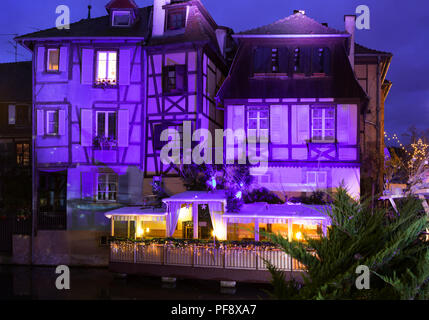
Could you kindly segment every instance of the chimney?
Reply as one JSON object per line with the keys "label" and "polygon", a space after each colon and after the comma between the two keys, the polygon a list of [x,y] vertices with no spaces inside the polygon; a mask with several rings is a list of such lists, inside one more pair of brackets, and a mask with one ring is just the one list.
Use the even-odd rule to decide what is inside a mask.
{"label": "chimney", "polygon": [[91,12],[92,6],[90,5],[88,5],[88,20],[91,19]]}
{"label": "chimney", "polygon": [[293,14],[301,13],[299,14],[305,15],[305,10],[295,10],[294,9]]}
{"label": "chimney", "polygon": [[354,65],[355,45],[355,33],[356,19],[356,15],[346,15],[344,16],[345,26],[345,30],[351,35],[350,40],[349,60],[353,70],[354,70]]}
{"label": "chimney", "polygon": [[227,30],[223,28],[218,28],[220,29],[216,29],[216,36],[217,40],[222,56],[225,57],[225,53],[226,41]]}
{"label": "chimney", "polygon": [[164,32],[165,20],[165,11],[162,6],[169,4],[172,0],[154,0],[153,11],[153,21],[152,36],[156,37],[157,36],[162,36]]}
{"label": "chimney", "polygon": [[328,27],[328,23],[325,22],[320,24],[324,25],[322,26]]}

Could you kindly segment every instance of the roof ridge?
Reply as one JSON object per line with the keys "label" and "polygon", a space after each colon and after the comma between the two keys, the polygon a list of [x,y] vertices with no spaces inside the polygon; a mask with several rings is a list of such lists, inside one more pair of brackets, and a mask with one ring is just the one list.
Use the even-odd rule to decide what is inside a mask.
{"label": "roof ridge", "polygon": [[[294,13],[294,14],[284,17],[275,21],[271,23],[267,24],[254,28],[239,32],[237,33],[240,34],[252,34],[252,32],[263,31],[268,29],[271,27],[275,27],[279,25],[281,26],[282,24],[290,22],[295,19],[303,19],[308,20],[305,22],[309,22],[319,25],[317,26],[323,29],[321,30],[327,31],[324,33],[331,33],[338,34],[345,33],[345,31],[338,30],[328,26],[326,26],[314,19],[304,14],[300,13]],[[298,23],[300,22],[297,20],[297,24]]]}

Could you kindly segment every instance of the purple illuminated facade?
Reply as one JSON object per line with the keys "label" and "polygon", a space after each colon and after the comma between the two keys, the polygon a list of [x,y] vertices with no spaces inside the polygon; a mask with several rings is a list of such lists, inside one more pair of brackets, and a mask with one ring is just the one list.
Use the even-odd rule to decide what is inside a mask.
{"label": "purple illuminated facade", "polygon": [[[64,264],[107,265],[109,253],[107,237],[124,226],[121,221],[129,221],[122,233],[136,236],[145,232],[144,223],[163,224],[159,231],[161,236],[181,236],[192,223],[198,225],[199,206],[208,204],[212,217],[212,226],[217,239],[228,239],[229,224],[237,223],[238,217],[221,218],[225,211],[225,196],[213,200],[210,194],[198,199],[172,198],[185,190],[175,165],[164,165],[160,159],[160,133],[168,127],[180,131],[183,121],[190,121],[192,130],[207,129],[214,135],[216,129],[243,129],[248,136],[268,142],[268,171],[261,174],[255,173],[254,186],[267,188],[287,197],[319,190],[330,190],[344,183],[355,198],[360,196],[362,116],[370,100],[354,74],[354,17],[346,17],[346,33],[320,24],[300,12],[267,26],[232,35],[232,30],[217,25],[200,1],[155,0],[153,6],[140,8],[131,0],[112,0],[106,6],[108,15],[71,24],[70,30],[50,29],[18,37],[17,41],[33,52],[33,240],[31,244],[31,258],[34,264]],[[152,182],[161,180],[170,200],[165,201],[168,211],[161,209],[140,210],[153,195]],[[289,238],[293,236],[293,218],[264,216],[255,222],[251,207],[245,218],[256,226],[273,224],[288,225]],[[192,238],[201,238],[196,227],[192,232]],[[317,224],[321,223],[326,232],[326,222],[319,216]],[[306,219],[305,212],[300,212],[298,219]]]}
{"label": "purple illuminated facade", "polygon": [[[229,74],[218,95],[225,107],[227,128],[244,129],[248,137],[253,135],[260,139],[267,139],[269,145],[268,154],[268,171],[254,176],[257,184],[283,195],[298,195],[318,190],[332,190],[344,182],[353,197],[360,197],[360,156],[359,137],[360,115],[365,109],[369,99],[359,84],[353,72],[354,64],[353,58],[354,38],[348,32],[335,30],[319,23],[297,11],[292,15],[269,25],[236,34],[232,36],[239,42],[239,48]],[[354,16],[346,18],[346,27],[350,18],[354,20]]]}
{"label": "purple illuminated facade", "polygon": [[35,240],[32,245],[32,259],[35,264],[57,263],[107,265],[108,251],[106,240],[111,230],[110,221],[103,216],[105,212],[122,206],[144,204],[144,197],[152,193],[153,176],[172,176],[172,180],[164,179],[167,191],[174,194],[184,189],[175,170],[161,165],[158,146],[160,129],[180,126],[185,119],[191,121],[194,129],[204,128],[212,130],[223,127],[223,110],[217,109],[214,99],[216,91],[227,74],[227,49],[231,31],[217,25],[199,1],[155,1],[154,6],[139,8],[132,0],[118,1],[112,0],[106,6],[108,16],[82,20],[71,25],[69,30],[50,29],[18,37],[16,41],[33,52],[33,156],[34,170],[33,199]]}

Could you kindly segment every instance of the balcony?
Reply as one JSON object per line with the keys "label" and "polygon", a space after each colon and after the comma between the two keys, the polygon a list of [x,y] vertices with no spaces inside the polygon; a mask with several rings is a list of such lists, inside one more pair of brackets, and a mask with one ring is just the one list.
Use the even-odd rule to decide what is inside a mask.
{"label": "balcony", "polygon": [[162,244],[126,241],[113,241],[110,245],[110,271],[132,274],[141,274],[153,276],[188,278],[197,279],[254,282],[271,282],[271,277],[264,260],[271,262],[275,267],[282,271],[287,271],[286,277],[301,277],[304,266],[276,247],[240,246],[229,245],[189,244],[182,246],[175,246],[169,243]]}

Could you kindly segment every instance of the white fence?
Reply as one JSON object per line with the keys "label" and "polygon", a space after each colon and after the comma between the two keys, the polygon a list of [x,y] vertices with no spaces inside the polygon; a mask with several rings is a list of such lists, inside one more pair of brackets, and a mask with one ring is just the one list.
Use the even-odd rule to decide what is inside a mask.
{"label": "white fence", "polygon": [[285,271],[297,271],[304,270],[304,266],[281,250],[274,248],[262,248],[256,247],[252,248],[234,247],[216,247],[193,245],[189,245],[181,247],[175,247],[171,245],[135,243],[122,241],[120,242],[112,242],[110,249],[110,262],[121,262],[143,264],[174,265],[179,266],[206,267],[230,269],[263,270],[267,270],[265,260],[274,265],[277,269]]}

